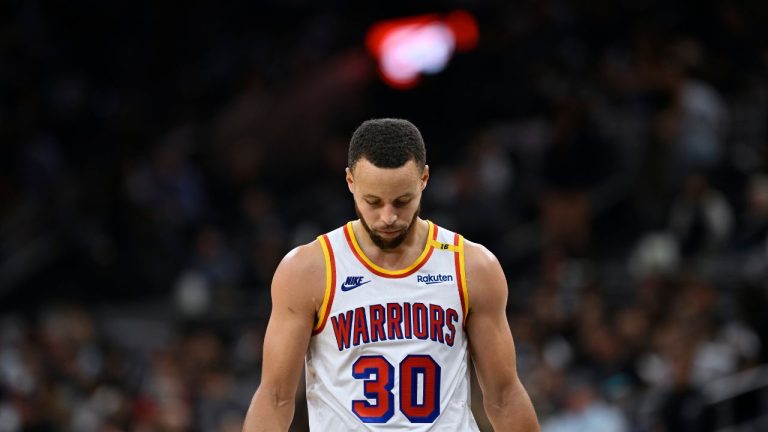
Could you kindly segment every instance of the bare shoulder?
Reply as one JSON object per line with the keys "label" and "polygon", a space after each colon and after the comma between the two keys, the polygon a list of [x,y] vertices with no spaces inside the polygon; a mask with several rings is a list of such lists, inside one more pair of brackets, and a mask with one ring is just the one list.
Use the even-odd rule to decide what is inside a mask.
{"label": "bare shoulder", "polygon": [[307,244],[294,248],[282,259],[275,272],[272,282],[272,290],[273,302],[283,300],[293,304],[304,304],[308,306],[313,305],[317,307],[322,303],[325,289],[325,260],[323,251],[319,241],[315,240]]}
{"label": "bare shoulder", "polygon": [[468,274],[471,270],[473,273],[478,272],[484,272],[491,271],[496,267],[500,267],[498,260],[494,254],[483,245],[465,239],[464,244],[465,264]]}
{"label": "bare shoulder", "polygon": [[276,272],[276,276],[282,272],[292,274],[295,276],[311,276],[315,275],[319,272],[324,274],[324,258],[322,248],[318,239],[311,242],[297,247],[289,251],[281,261]]}
{"label": "bare shoulder", "polygon": [[464,244],[465,266],[468,292],[470,300],[470,304],[474,305],[473,309],[488,304],[492,304],[500,302],[506,302],[507,296],[507,285],[505,276],[501,266],[496,256],[483,245],[473,242],[465,240]]}

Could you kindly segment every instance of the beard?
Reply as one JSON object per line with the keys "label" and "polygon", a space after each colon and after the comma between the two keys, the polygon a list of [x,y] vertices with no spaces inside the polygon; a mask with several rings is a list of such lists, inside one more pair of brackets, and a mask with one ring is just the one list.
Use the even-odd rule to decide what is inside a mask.
{"label": "beard", "polygon": [[382,250],[390,250],[396,248],[404,242],[414,225],[416,220],[420,213],[420,204],[417,208],[409,224],[401,230],[403,231],[395,237],[390,239],[386,239],[370,228],[363,217],[356,203],[355,204],[355,211],[362,225],[374,244]]}

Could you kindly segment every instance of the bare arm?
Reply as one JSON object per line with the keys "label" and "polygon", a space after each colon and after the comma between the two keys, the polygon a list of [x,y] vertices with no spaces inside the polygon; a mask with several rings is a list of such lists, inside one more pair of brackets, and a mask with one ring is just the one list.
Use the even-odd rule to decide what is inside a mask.
{"label": "bare arm", "polygon": [[518,377],[516,367],[516,355],[512,335],[506,318],[507,290],[506,280],[498,260],[485,247],[469,242],[465,242],[465,260],[470,307],[467,323],[467,329],[472,357],[483,394],[484,406],[487,416],[496,431],[524,432],[540,431],[535,411],[528,395]]}
{"label": "bare arm", "polygon": [[320,245],[315,242],[308,245],[297,248],[285,257],[276,270],[272,283],[272,310],[264,341],[263,361],[261,383],[253,398],[245,419],[243,432],[262,432],[285,431],[289,429],[295,409],[295,394],[301,375],[304,357],[308,347],[315,318],[315,312],[321,303],[324,290],[325,271],[322,252]]}

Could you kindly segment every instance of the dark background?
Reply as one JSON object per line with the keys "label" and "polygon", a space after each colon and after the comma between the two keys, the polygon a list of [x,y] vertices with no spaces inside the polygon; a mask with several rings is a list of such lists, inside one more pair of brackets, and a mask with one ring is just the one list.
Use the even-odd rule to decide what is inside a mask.
{"label": "dark background", "polygon": [[[269,282],[282,255],[355,216],[343,179],[349,137],[362,120],[381,116],[410,118],[424,133],[432,175],[421,215],[489,247],[503,263],[509,283],[509,319],[518,349],[518,368],[546,431],[714,431],[731,424],[760,428],[767,398],[768,322],[765,318],[768,257],[768,6],[760,1],[584,1],[272,2],[6,1],[0,9],[0,431],[237,430],[259,379],[262,334],[269,314]],[[366,29],[379,20],[457,9],[469,10],[478,20],[480,39],[474,51],[456,54],[441,74],[425,76],[415,89],[400,91],[385,86],[364,46]],[[295,430],[305,430],[305,410],[300,388]],[[477,420],[488,429],[480,409]]]}

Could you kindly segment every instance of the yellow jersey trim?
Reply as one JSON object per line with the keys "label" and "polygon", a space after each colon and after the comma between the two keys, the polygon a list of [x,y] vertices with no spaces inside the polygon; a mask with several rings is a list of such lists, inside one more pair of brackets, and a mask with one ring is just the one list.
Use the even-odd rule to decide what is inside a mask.
{"label": "yellow jersey trim", "polygon": [[327,318],[327,314],[331,297],[334,287],[334,282],[335,270],[331,261],[331,255],[329,249],[329,245],[325,242],[329,241],[323,234],[317,238],[321,245],[323,252],[325,265],[326,277],[325,291],[323,301],[318,313],[318,319],[314,329],[315,333],[323,328]]}
{"label": "yellow jersey trim", "polygon": [[470,301],[468,293],[468,288],[466,280],[465,260],[464,241],[464,237],[459,234],[458,248],[460,267],[460,274],[462,289],[462,294],[464,298],[465,302],[464,320],[465,322],[468,314],[469,314],[470,306]]}
{"label": "yellow jersey trim", "polygon": [[432,247],[439,250],[447,250],[453,252],[457,252],[458,250],[458,246],[452,244],[439,242],[430,238],[429,242]]}

